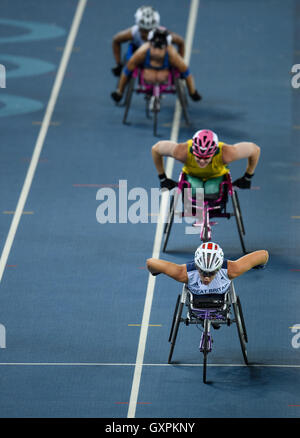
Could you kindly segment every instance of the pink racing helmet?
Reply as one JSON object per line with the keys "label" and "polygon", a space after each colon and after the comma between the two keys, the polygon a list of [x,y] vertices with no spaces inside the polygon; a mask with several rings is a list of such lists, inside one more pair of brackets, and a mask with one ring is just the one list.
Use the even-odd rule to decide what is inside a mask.
{"label": "pink racing helmet", "polygon": [[218,147],[219,140],[217,135],[213,131],[209,130],[199,130],[194,134],[193,139],[193,143],[192,148],[193,154],[199,158],[207,158],[212,157],[215,153]]}

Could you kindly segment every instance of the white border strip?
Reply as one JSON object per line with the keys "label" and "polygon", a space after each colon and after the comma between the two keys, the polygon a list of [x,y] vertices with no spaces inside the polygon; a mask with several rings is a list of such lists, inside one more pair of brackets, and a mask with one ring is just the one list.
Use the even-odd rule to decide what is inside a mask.
{"label": "white border strip", "polygon": [[[144,356],[149,323],[156,278],[149,273],[146,296],[141,327],[137,354],[135,368],[132,385],[127,418],[134,418],[135,416],[137,402],[140,384]],[[187,27],[186,42],[186,51],[185,60],[187,64],[189,64],[196,21],[199,4],[199,0],[191,0],[191,3]],[[157,225],[152,255],[152,258],[159,258],[163,232],[163,222],[167,208],[169,194],[165,192],[162,195],[160,212]],[[181,115],[181,108],[177,99],[176,104],[172,127],[171,140],[177,142]],[[166,173],[171,179],[174,165],[174,158],[168,158],[166,164]]]}
{"label": "white border strip", "polygon": [[7,237],[0,259],[0,282],[1,282],[5,268],[14,240],[20,220],[31,186],[43,146],[54,109],[58,97],[75,40],[80,24],[87,1],[88,0],[79,0],[63,54],[48,103],[36,143],[31,160],[15,211]]}

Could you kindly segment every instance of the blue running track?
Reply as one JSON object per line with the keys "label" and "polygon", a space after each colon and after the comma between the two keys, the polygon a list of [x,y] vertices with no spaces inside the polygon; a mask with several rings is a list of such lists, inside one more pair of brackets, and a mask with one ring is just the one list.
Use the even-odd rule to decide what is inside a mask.
{"label": "blue running track", "polygon": [[[141,2],[134,0],[87,0],[29,192],[5,265],[0,288],[0,417],[73,417],[127,418],[148,282],[145,260],[152,255],[156,224],[149,211],[147,223],[118,223],[118,198],[121,190],[120,181],[126,180],[127,192],[139,186],[148,192],[159,185],[151,156],[151,147],[157,140],[152,133],[152,122],[145,117],[143,97],[134,96],[127,126],[122,124],[123,108],[115,105],[109,96],[117,84],[110,71],[114,65],[111,44],[114,33],[133,24],[133,14]],[[198,349],[201,332],[194,327],[181,326],[174,352],[174,365],[167,365],[169,346],[167,340],[176,299],[182,285],[160,276],[156,280],[135,411],[136,418],[273,417],[296,418],[300,417],[300,232],[299,184],[300,180],[300,89],[292,87],[292,66],[300,62],[300,3],[295,0],[200,0],[190,62],[190,67],[203,101],[188,103],[192,126],[180,125],[178,141],[184,141],[200,128],[214,129],[223,141],[230,143],[246,140],[259,144],[262,152],[251,190],[239,192],[246,231],[247,250],[267,249],[271,255],[267,270],[250,272],[234,282],[243,307],[249,337],[248,352],[250,367],[244,365],[235,327],[224,327],[214,334],[214,348],[209,357],[208,385],[202,384],[202,358]],[[0,63],[6,67],[6,88],[0,88],[1,159],[0,164],[0,255],[3,261],[3,251],[64,51],[78,4],[78,0],[2,0],[0,26]],[[162,24],[182,35],[186,35],[191,1],[153,0],[151,4],[160,11]],[[200,241],[198,235],[185,235],[183,224],[174,224],[165,259],[181,264],[189,260]],[[224,249],[227,258],[238,258],[241,251],[234,219],[220,221],[213,231],[213,237]],[[100,224],[96,216],[103,188],[116,198],[117,222]],[[170,95],[163,102],[159,120],[159,138],[170,139],[175,99]],[[243,175],[246,161],[231,165],[233,179]],[[181,167],[175,162],[173,177],[177,178]]]}

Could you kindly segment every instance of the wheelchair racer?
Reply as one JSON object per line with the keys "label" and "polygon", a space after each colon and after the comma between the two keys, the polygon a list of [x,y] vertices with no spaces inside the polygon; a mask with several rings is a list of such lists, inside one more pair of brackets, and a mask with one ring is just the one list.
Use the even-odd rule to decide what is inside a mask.
{"label": "wheelchair racer", "polygon": [[231,281],[253,268],[264,268],[268,261],[269,255],[267,250],[260,250],[252,252],[236,260],[228,260],[224,258],[223,251],[219,245],[212,242],[205,242],[200,245],[195,252],[194,261],[184,264],[179,264],[159,259],[149,258],[146,263],[149,272],[153,275],[164,274],[179,282],[185,283],[192,294],[198,295],[205,294],[224,294],[229,288]]}
{"label": "wheelchair racer", "polygon": [[165,28],[159,27],[150,32],[148,38],[148,42],[144,44],[132,55],[122,72],[117,90],[111,93],[111,97],[118,103],[122,98],[125,87],[128,80],[135,68],[139,66],[143,67],[144,81],[150,83],[162,83],[167,81],[171,67],[175,68],[181,73],[181,77],[185,80],[189,94],[192,100],[197,101],[202,99],[195,87],[193,78],[188,67],[176,50],[170,43],[169,34]]}
{"label": "wheelchair racer", "polygon": [[194,134],[193,138],[183,143],[177,143],[173,141],[158,141],[152,148],[152,157],[157,170],[161,189],[165,188],[170,190],[177,186],[177,182],[167,177],[165,173],[163,159],[164,156],[170,156],[184,164],[182,171],[185,175],[186,179],[191,185],[192,189],[204,188],[204,194],[213,196],[219,193],[219,186],[223,179],[225,174],[229,172],[228,164],[241,159],[248,159],[246,171],[242,177],[235,180],[232,184],[242,189],[250,189],[255,170],[259,160],[260,152],[260,147],[252,142],[241,142],[231,145],[219,141],[217,134],[210,130],[203,129],[198,131]]}
{"label": "wheelchair racer", "polygon": [[[121,31],[114,35],[112,45],[114,57],[117,65],[111,70],[115,76],[120,76],[123,66],[121,58],[121,44],[128,42],[130,42],[126,55],[126,61],[128,61],[136,49],[146,42],[148,37],[149,31],[159,26],[160,22],[160,13],[150,6],[143,6],[138,8],[135,14],[135,25],[127,29]],[[171,41],[178,47],[178,51],[181,56],[184,57],[185,47],[184,39],[179,35],[173,32],[170,32]]]}

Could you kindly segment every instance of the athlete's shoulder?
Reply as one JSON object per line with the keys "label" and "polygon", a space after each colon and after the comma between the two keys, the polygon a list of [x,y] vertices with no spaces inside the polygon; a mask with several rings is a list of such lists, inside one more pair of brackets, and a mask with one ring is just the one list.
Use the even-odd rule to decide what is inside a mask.
{"label": "athlete's shoulder", "polygon": [[134,37],[140,34],[139,28],[138,25],[134,24],[130,29],[133,37]]}
{"label": "athlete's shoulder", "polygon": [[177,160],[182,162],[186,162],[185,161],[187,158],[189,147],[187,142],[183,143],[177,143],[176,147],[174,148],[173,157]]}

